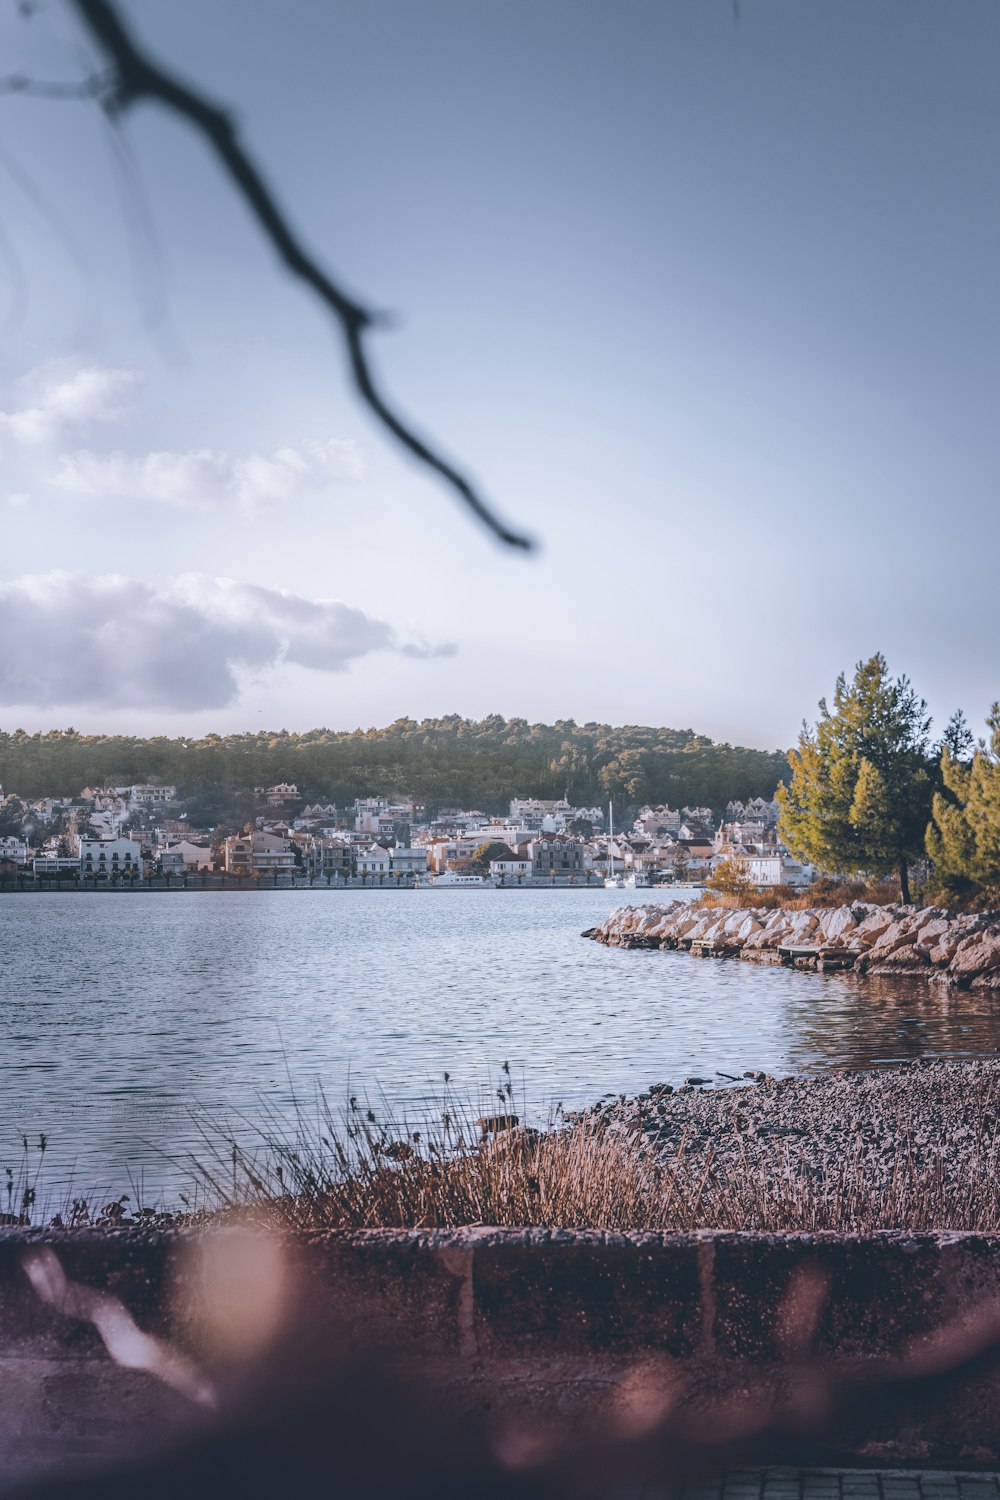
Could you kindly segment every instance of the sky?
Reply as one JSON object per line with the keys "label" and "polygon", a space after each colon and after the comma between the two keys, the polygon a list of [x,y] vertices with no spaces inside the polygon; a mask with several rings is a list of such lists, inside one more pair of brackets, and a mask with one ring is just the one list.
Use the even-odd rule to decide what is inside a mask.
{"label": "sky", "polygon": [[[120,0],[139,40],[234,111],[243,136],[307,245],[354,297],[389,316],[370,341],[378,376],[401,410],[477,480],[502,515],[538,541],[530,556],[502,548],[373,421],[352,392],[338,335],[314,299],[286,276],[194,132],[149,104],[111,124],[94,103],[0,95],[0,726],[157,734],[365,726],[450,713],[670,725],[757,747],[787,747],[840,673],[880,649],[928,700],[940,726],[960,706],[978,731],[1000,688],[997,630],[1000,266],[1000,11],[993,0],[691,0],[268,0]],[[7,71],[47,80],[80,78],[94,58],[68,4],[51,0],[28,16],[1,0],[0,41]]]}

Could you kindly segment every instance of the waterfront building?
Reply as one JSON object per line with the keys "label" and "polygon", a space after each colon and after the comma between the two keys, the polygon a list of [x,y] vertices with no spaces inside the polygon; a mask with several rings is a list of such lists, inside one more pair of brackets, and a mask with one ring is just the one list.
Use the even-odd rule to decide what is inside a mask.
{"label": "waterfront building", "polygon": [[354,870],[354,851],[350,839],[345,836],[324,836],[311,837],[304,848],[303,861],[305,870],[310,876],[332,882],[344,882],[350,879]]}
{"label": "waterfront building", "polygon": [[81,866],[79,857],[71,855],[61,855],[43,852],[35,856],[32,860],[32,869],[35,877],[56,877],[74,874],[79,875]]}
{"label": "waterfront building", "polygon": [[515,854],[491,861],[489,867],[490,876],[496,882],[506,884],[518,884],[529,878],[532,873],[532,860]]}
{"label": "waterfront building", "polygon": [[474,832],[459,834],[451,838],[433,837],[425,844],[428,866],[435,873],[442,873],[449,868],[458,873],[470,873],[472,869],[472,858],[477,848],[485,841],[481,829]]}
{"label": "waterfront building", "polygon": [[360,877],[375,878],[388,876],[390,872],[390,854],[388,849],[375,843],[368,845],[362,846],[357,849],[355,861],[356,874]]}
{"label": "waterfront building", "polygon": [[126,838],[111,838],[107,839],[79,839],[79,867],[84,878],[101,877],[108,878],[112,875],[141,875],[143,868],[141,848],[138,841]]}
{"label": "waterfront building", "polygon": [[247,876],[283,871],[292,872],[297,866],[289,838],[257,830],[251,833],[225,839],[223,846],[223,856],[226,873]]}
{"label": "waterfront building", "polygon": [[161,868],[165,874],[167,870],[182,874],[193,870],[210,869],[213,863],[213,856],[210,846],[196,844],[188,840],[180,840],[161,849],[159,860]]}
{"label": "waterfront building", "polygon": [[805,887],[811,884],[815,873],[812,868],[797,861],[784,849],[776,848],[766,853],[750,852],[733,856],[734,861],[754,884],[762,886],[780,886]]}
{"label": "waterfront building", "polygon": [[552,835],[531,840],[527,846],[527,853],[531,862],[532,876],[550,878],[554,875],[558,877],[579,876],[584,872],[583,841],[560,835]]}
{"label": "waterfront building", "polygon": [[22,866],[26,864],[28,858],[27,845],[23,840],[14,836],[1,836],[0,841],[0,862],[9,862],[17,866]]}
{"label": "waterfront building", "polygon": [[428,867],[427,852],[425,847],[410,847],[398,845],[390,849],[390,869],[394,877],[398,874],[410,878],[427,874]]}

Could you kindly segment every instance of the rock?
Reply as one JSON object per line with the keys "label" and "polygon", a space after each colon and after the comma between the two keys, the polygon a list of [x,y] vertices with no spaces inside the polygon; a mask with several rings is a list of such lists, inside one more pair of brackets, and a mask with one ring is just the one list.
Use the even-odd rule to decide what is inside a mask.
{"label": "rock", "polygon": [[848,937],[854,933],[858,925],[851,907],[840,907],[822,915],[819,925],[819,934],[827,946],[846,946]]}
{"label": "rock", "polygon": [[920,946],[930,955],[937,947],[941,943],[947,939],[950,930],[951,924],[947,918],[942,916],[932,916],[926,921],[921,923],[917,930],[917,940]]}
{"label": "rock", "polygon": [[842,947],[858,954],[856,972],[874,974],[927,973],[932,966],[940,979],[981,988],[1000,988],[1000,916],[975,914],[952,916],[940,908],[895,905],[881,908],[868,903],[818,910],[694,908],[682,901],[665,904],[616,908],[601,925],[586,930],[583,936],[622,948],[674,948],[700,939],[733,949],[758,962],[773,961],[778,946],[788,944]]}
{"label": "rock", "polygon": [[960,979],[968,979],[977,974],[1000,968],[1000,931],[988,929],[971,935],[959,944],[949,966],[951,974]]}
{"label": "rock", "polygon": [[871,952],[863,956],[864,972],[876,977],[907,973],[917,973],[926,969],[930,962],[928,951],[917,944],[906,943],[886,953],[878,954]]}
{"label": "rock", "polygon": [[862,946],[867,947],[875,943],[889,928],[893,926],[896,920],[891,908],[878,908],[864,919],[857,928],[856,935],[861,942]]}
{"label": "rock", "polygon": [[868,948],[869,959],[873,962],[881,960],[897,949],[913,946],[914,936],[910,923],[904,919],[891,924]]}

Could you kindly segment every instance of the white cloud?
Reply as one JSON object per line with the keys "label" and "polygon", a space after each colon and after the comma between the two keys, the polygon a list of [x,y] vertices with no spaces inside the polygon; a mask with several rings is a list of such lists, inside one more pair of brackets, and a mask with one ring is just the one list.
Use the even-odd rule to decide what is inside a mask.
{"label": "white cloud", "polygon": [[412,656],[452,655],[455,646],[428,647],[422,642],[400,640],[391,625],[336,600],[307,598],[284,590],[193,574],[184,575],[161,587],[118,575],[93,576],[60,571],[42,575],[27,575],[0,585],[0,702],[26,706],[87,705],[96,708],[150,708],[187,711],[224,707],[238,697],[240,668],[265,669],[286,662],[325,672],[344,672],[354,660],[380,650]]}
{"label": "white cloud", "polygon": [[119,452],[103,455],[84,450],[62,455],[53,482],[62,489],[85,495],[125,498],[136,501],[200,509],[233,509],[251,512],[270,504],[285,503],[331,479],[354,480],[363,477],[365,465],[361,450],[352,439],[332,439],[325,442],[306,442],[297,448],[285,446],[268,455],[257,453],[237,457],[211,449],[152,452],[137,458]]}
{"label": "white cloud", "polygon": [[335,478],[359,480],[365,476],[366,466],[364,456],[358,444],[352,439],[338,439],[334,438],[321,442],[307,442],[304,446],[306,450],[325,472]]}
{"label": "white cloud", "polygon": [[32,372],[22,383],[26,391],[26,403],[11,411],[0,410],[0,432],[6,432],[18,442],[30,447],[52,443],[67,433],[120,417],[139,377],[135,371],[89,366],[61,376],[45,370]]}

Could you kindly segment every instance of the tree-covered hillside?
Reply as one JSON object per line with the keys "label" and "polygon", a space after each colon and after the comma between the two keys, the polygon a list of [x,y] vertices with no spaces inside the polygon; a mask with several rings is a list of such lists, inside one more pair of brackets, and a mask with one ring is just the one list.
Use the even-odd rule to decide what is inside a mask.
{"label": "tree-covered hillside", "polygon": [[85,785],[119,785],[150,781],[176,783],[181,796],[194,801],[224,799],[256,785],[295,781],[305,797],[331,799],[341,804],[363,795],[413,796],[432,809],[447,805],[474,807],[490,813],[505,811],[511,796],[567,797],[576,804],[661,802],[722,808],[730,798],[770,797],[789,770],[786,755],[715,743],[688,730],[561,721],[548,725],[494,716],[473,722],[456,716],[420,721],[401,719],[384,728],[341,732],[318,728],[305,733],[264,732],[172,739],[82,735],[71,729],[31,735],[22,731],[0,732],[0,785],[21,796],[76,795]]}

